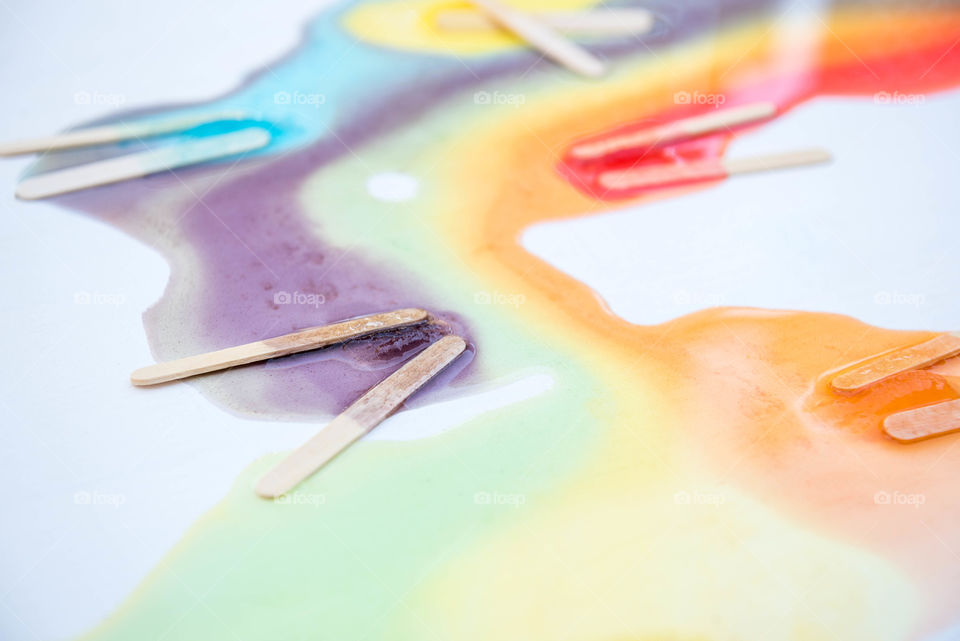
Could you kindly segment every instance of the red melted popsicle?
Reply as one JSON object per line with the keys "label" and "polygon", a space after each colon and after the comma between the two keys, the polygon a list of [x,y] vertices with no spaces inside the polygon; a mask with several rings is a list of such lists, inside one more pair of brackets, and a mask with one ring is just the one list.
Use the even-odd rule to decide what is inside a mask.
{"label": "red melted popsicle", "polygon": [[[717,99],[711,104],[678,106],[653,114],[642,120],[624,124],[572,143],[557,166],[558,172],[576,188],[599,200],[615,200],[638,197],[656,190],[719,181],[730,174],[722,158],[724,150],[733,137],[813,97],[825,95],[871,96],[878,106],[898,95],[922,95],[954,86],[960,71],[960,47],[954,47],[956,28],[945,23],[943,34],[931,34],[930,46],[922,49],[913,48],[870,57],[868,65],[861,60],[850,62],[844,55],[836,59],[825,49],[818,69],[756,81],[710,93]],[[709,118],[718,112],[733,109],[745,110],[765,103],[775,106],[771,114],[755,113],[755,118],[743,120],[709,134],[688,125],[691,118]],[[943,38],[938,43],[934,35]]]}

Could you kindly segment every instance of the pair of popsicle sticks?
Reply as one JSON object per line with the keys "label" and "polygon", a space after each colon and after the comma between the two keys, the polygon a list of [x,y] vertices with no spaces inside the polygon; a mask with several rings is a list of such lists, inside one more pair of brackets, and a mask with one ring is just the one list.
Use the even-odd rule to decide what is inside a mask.
{"label": "pair of popsicle sticks", "polygon": [[[575,145],[568,151],[568,160],[577,163],[606,163],[627,157],[642,156],[654,149],[691,140],[769,119],[778,113],[777,105],[770,102],[757,102],[735,106],[653,127]],[[597,185],[609,192],[631,192],[719,180],[735,175],[822,163],[831,160],[831,155],[824,149],[814,148],[776,154],[735,159],[714,158],[677,164],[648,164],[630,168],[604,171],[597,176]]]}
{"label": "pair of popsicle sticks", "polygon": [[[859,366],[833,378],[830,386],[837,392],[848,394],[856,393],[898,374],[912,370],[926,368],[953,357],[960,355],[960,331],[939,335],[920,344],[898,349],[878,356]],[[960,431],[960,400],[952,400],[892,414],[884,420],[883,429],[890,436],[901,443],[911,443]]]}
{"label": "pair of popsicle sticks", "polygon": [[470,0],[474,5],[488,16],[491,21],[522,39],[545,56],[579,74],[588,77],[599,77],[606,72],[605,64],[579,45],[567,39],[546,22],[531,14],[511,8],[497,0]]}
{"label": "pair of popsicle sticks", "polygon": [[[253,126],[232,132],[206,137],[59,170],[48,172],[25,179],[17,186],[16,195],[23,199],[38,199],[144,176],[151,174],[243,153],[264,147],[271,141],[270,133],[264,128]],[[243,120],[245,116],[235,111],[197,116],[180,116],[137,123],[127,123],[89,128],[57,135],[0,144],[0,156],[8,156],[59,151],[152,137],[184,131],[206,124],[220,121]]]}
{"label": "pair of popsicle sticks", "polygon": [[[611,9],[572,11],[530,11],[531,16],[555,30],[570,35],[642,35],[652,30],[655,20],[653,14],[645,9],[627,8],[615,8]],[[499,29],[498,23],[485,14],[470,9],[448,9],[437,14],[436,23],[440,28],[453,31],[482,32]]]}
{"label": "pair of popsicle sticks", "polygon": [[[449,335],[440,339],[368,391],[312,438],[291,453],[267,473],[256,485],[256,492],[264,498],[275,498],[287,493],[358,439],[376,427],[407,399],[465,351],[467,343],[460,337]],[[401,309],[312,328],[273,338],[141,368],[130,375],[133,385],[146,386],[167,382],[324,347],[390,330],[414,326],[429,321],[429,313],[420,309]]]}

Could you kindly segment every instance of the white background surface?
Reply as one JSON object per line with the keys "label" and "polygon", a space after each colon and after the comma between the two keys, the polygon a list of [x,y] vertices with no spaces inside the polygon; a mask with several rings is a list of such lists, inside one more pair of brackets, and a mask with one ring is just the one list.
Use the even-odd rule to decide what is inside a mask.
{"label": "white background surface", "polygon": [[[286,424],[276,431],[220,412],[185,385],[147,391],[130,388],[128,373],[151,360],[139,317],[164,289],[168,268],[158,255],[106,226],[43,203],[19,203],[12,198],[13,185],[27,160],[0,161],[0,346],[5,360],[0,372],[0,483],[7,490],[0,546],[0,639],[62,639],[79,634],[111,612],[194,520],[226,493],[239,471],[262,453],[293,447],[316,430],[316,424]],[[955,94],[921,106],[880,107],[825,102],[805,108],[733,148],[736,155],[821,143],[839,155],[834,167],[733,180],[714,190],[642,209],[535,228],[525,238],[531,250],[596,288],[618,313],[635,322],[652,323],[714,303],[840,311],[889,327],[960,328],[956,297],[958,269],[947,251],[957,234],[958,193],[945,177],[957,174],[958,100]],[[284,53],[297,42],[302,25],[323,3],[289,0],[282,7],[254,1],[134,3],[98,0],[79,3],[0,0],[0,87],[0,140],[50,133],[111,110],[212,97],[233,87],[246,73]],[[468,405],[426,406],[419,417],[401,416],[380,437],[406,437],[452,424],[474,411]],[[499,404],[549,387],[548,374],[506,387]],[[873,297],[882,293],[923,296],[923,303],[876,304]],[[99,505],[76,504],[77,492],[102,497]],[[75,295],[87,293],[103,304],[76,305]],[[76,104],[77,93],[91,96],[90,104]]]}

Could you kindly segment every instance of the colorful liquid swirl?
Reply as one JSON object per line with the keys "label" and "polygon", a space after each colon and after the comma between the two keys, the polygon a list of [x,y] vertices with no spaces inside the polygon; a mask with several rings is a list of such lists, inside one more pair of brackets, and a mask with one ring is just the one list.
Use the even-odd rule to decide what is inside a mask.
{"label": "colorful liquid swirl", "polygon": [[[959,397],[941,375],[910,372],[857,397],[839,398],[825,388],[830,372],[850,361],[926,337],[926,332],[890,332],[835,315],[718,308],[652,326],[636,326],[613,316],[591,290],[529,254],[517,240],[535,222],[582,216],[612,208],[592,186],[597,166],[579,167],[562,156],[576,141],[691,114],[712,105],[677,105],[676,92],[720,96],[729,104],[773,100],[784,111],[815,96],[941,91],[960,83],[960,8],[939,2],[922,7],[851,2],[803,12],[756,2],[653,3],[659,26],[648,38],[587,43],[612,61],[613,74],[599,83],[583,83],[504,36],[453,36],[431,26],[430,17],[451,2],[356,2],[319,17],[298,50],[220,101],[183,110],[241,109],[272,126],[276,140],[260,157],[233,165],[215,165],[61,198],[61,203],[106,221],[165,253],[173,268],[168,290],[144,318],[151,345],[161,361],[364,313],[408,306],[429,308],[467,335],[477,348],[475,360],[449,383],[456,388],[530,371],[549,371],[555,382],[548,393],[427,439],[398,443],[361,443],[302,487],[303,495],[324,497],[317,510],[260,501],[249,488],[276,456],[253,463],[226,498],[198,523],[120,610],[86,637],[99,640],[140,638],[347,639],[860,639],[918,638],[953,623],[958,605],[960,516],[955,470],[960,452],[943,439],[905,448],[881,435],[878,423],[891,411]],[[205,378],[190,384],[230,411],[267,417],[312,417],[337,411],[430,339],[417,336],[396,346],[363,345]],[[615,161],[675,163],[721,154],[733,133],[669,147],[655,156]],[[418,178],[416,197],[398,201],[371,198],[367,180],[390,171]],[[923,494],[929,508],[921,521],[877,503],[877,487]],[[521,306],[478,304],[478,294],[523,297]],[[685,192],[616,195],[651,200]]]}

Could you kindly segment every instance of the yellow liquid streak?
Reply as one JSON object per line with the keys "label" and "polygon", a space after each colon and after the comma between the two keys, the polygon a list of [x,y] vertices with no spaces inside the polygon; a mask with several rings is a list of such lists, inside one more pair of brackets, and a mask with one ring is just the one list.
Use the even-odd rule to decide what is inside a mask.
{"label": "yellow liquid streak", "polygon": [[[523,42],[511,34],[500,31],[478,32],[442,29],[437,24],[436,17],[440,12],[451,9],[476,9],[468,2],[425,0],[401,0],[396,2],[387,2],[364,5],[349,13],[344,20],[344,28],[363,39],[382,45],[404,49],[453,55],[470,56],[498,51],[506,48],[520,48],[526,46]],[[513,7],[528,10],[546,10],[555,11],[585,9],[595,4],[587,0],[546,0],[534,1],[526,0],[519,3],[510,3]]]}

